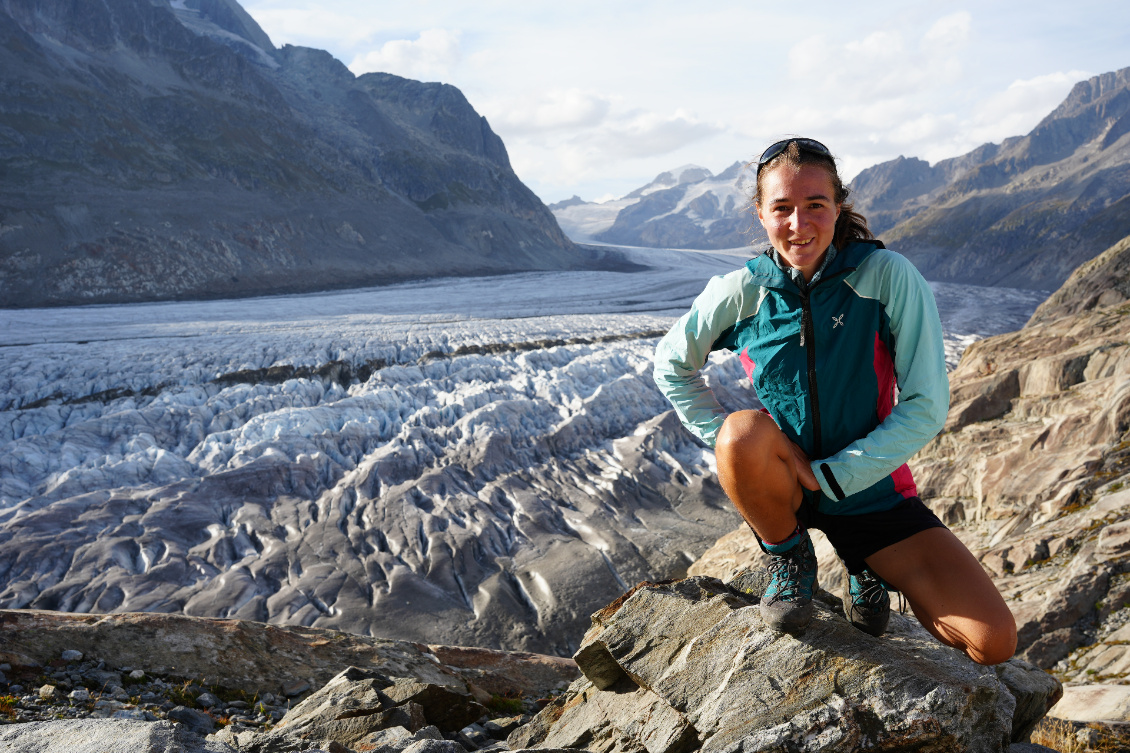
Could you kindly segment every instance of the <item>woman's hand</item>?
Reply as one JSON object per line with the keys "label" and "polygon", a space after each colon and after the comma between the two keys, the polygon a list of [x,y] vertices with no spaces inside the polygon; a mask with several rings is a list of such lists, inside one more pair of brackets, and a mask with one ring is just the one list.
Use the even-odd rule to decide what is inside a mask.
{"label": "woman's hand", "polygon": [[820,491],[820,486],[811,468],[811,462],[806,453],[794,442],[790,442],[797,475],[797,479],[801,486],[812,491]]}

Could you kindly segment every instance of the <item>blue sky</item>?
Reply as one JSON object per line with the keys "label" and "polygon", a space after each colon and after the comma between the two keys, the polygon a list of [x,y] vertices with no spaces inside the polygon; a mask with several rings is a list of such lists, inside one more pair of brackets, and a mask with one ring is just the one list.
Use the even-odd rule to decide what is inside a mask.
{"label": "blue sky", "polygon": [[572,0],[568,3],[429,0],[393,3],[350,0],[247,0],[242,4],[278,45],[288,43],[326,49],[357,73],[379,71],[456,85],[504,140],[517,173],[547,204],[577,194],[590,201],[621,196],[666,170],[691,162],[718,172],[735,161],[752,159],[769,143],[784,135],[799,134],[823,140],[837,154],[847,177],[875,163],[902,155],[935,161],[961,154],[980,144],[1026,133],[1062,100],[1077,80],[1130,65],[1130,3],[1114,1],[1038,2],[809,2],[804,4],[719,0],[709,4]]}

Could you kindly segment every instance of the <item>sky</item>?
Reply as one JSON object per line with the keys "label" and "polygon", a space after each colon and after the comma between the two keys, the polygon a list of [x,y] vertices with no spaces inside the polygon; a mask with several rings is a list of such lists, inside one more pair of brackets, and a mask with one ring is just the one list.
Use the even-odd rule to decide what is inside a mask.
{"label": "sky", "polygon": [[504,140],[516,174],[548,204],[576,195],[593,202],[618,197],[683,164],[697,164],[718,173],[736,161],[752,161],[770,143],[788,135],[820,139],[838,156],[844,177],[899,155],[935,162],[967,152],[981,144],[1027,133],[1062,101],[1077,81],[1130,65],[1130,3],[1119,0],[946,3],[909,1],[770,3],[756,0],[710,2],[616,0],[556,2],[484,0],[475,3],[446,0],[243,0],[243,5],[277,45],[290,44],[326,49],[358,75],[375,70],[457,86]]}

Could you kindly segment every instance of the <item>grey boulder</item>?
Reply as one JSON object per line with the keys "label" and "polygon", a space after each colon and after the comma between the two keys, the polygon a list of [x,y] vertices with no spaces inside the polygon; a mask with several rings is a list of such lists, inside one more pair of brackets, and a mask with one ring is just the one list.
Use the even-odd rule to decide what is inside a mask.
{"label": "grey boulder", "polygon": [[163,721],[145,722],[110,719],[79,719],[73,720],[0,725],[0,749],[8,753],[137,753],[141,751],[148,753],[234,753],[234,749],[221,742],[206,740],[186,726]]}
{"label": "grey boulder", "polygon": [[800,638],[774,632],[760,621],[755,575],[742,579],[743,589],[732,588],[714,578],[696,577],[668,584],[644,584],[593,616],[593,624],[575,658],[585,675],[507,740],[511,749],[540,747],[583,748],[597,753],[717,751],[814,753],[885,749],[898,742],[899,749],[1004,753],[1013,742],[1020,742],[1062,692],[1058,680],[1016,659],[994,668],[977,665],[958,652],[940,644],[913,620],[894,613],[888,633],[878,639],[854,629],[844,618],[835,597],[819,595],[812,624]]}

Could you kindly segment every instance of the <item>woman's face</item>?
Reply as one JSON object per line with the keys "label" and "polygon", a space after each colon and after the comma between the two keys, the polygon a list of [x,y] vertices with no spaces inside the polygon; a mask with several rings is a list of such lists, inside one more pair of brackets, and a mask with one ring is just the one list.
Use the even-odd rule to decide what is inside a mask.
{"label": "woman's face", "polygon": [[840,205],[834,203],[834,187],[828,171],[817,165],[808,164],[796,169],[789,165],[780,165],[763,172],[760,178],[762,203],[758,205],[758,218],[765,229],[771,243],[785,263],[800,270],[807,282],[819,267],[834,236],[835,224],[840,212]]}

